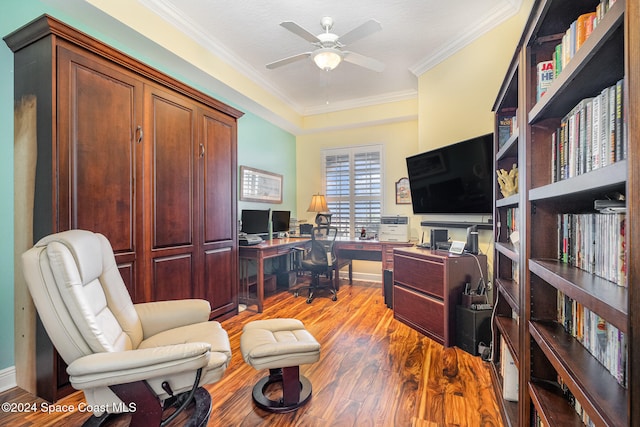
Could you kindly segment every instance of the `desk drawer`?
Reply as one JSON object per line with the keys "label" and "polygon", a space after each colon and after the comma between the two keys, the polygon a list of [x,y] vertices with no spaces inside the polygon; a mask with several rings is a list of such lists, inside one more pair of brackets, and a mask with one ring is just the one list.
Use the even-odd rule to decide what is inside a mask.
{"label": "desk drawer", "polygon": [[[443,302],[412,290],[400,286],[394,285],[393,294],[393,303],[394,317],[429,337],[440,343],[444,343],[445,323],[445,312]],[[397,268],[394,274],[397,275]]]}
{"label": "desk drawer", "polygon": [[369,251],[373,251],[382,252],[382,245],[379,243],[368,243],[362,242],[364,243],[354,242],[341,242],[336,244],[339,250],[348,250]]}
{"label": "desk drawer", "polygon": [[404,286],[412,288],[417,291],[427,293],[435,297],[442,299],[444,298],[444,267],[443,263],[436,260],[430,261],[396,254],[394,258],[394,281],[400,283]]}

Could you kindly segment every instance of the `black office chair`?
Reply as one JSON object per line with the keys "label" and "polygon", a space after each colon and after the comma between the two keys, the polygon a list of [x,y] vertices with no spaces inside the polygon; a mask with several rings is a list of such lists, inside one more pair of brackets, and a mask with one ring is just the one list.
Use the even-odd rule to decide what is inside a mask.
{"label": "black office chair", "polygon": [[[310,271],[312,276],[310,285],[299,288],[294,291],[296,298],[301,290],[308,289],[309,293],[307,299],[307,303],[311,303],[313,299],[315,290],[327,288],[331,291],[331,300],[337,301],[337,293],[334,284],[333,275],[336,265],[336,259],[334,251],[334,245],[338,230],[336,227],[326,226],[313,227],[312,236],[311,247],[309,251],[305,253],[304,257],[300,262],[300,269],[304,271]],[[324,283],[320,282],[320,275],[325,275],[329,280]]]}

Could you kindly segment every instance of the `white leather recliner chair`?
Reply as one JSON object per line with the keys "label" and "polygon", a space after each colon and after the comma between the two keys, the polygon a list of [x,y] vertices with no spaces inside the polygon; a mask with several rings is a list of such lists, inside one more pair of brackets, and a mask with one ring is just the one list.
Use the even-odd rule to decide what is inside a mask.
{"label": "white leather recliner chair", "polygon": [[[71,230],[45,237],[22,255],[24,275],[41,320],[54,346],[68,366],[67,370],[73,387],[82,391],[94,414],[85,424],[98,425],[113,413],[131,412],[131,425],[163,425],[169,422],[192,401],[197,402],[190,423],[205,425],[211,412],[211,396],[201,385],[219,381],[231,359],[231,352],[227,333],[218,322],[209,321],[210,305],[206,300],[183,300],[152,302],[134,305],[117,268],[111,245],[103,235],[82,230]],[[178,408],[163,420],[163,411],[171,407]]]}

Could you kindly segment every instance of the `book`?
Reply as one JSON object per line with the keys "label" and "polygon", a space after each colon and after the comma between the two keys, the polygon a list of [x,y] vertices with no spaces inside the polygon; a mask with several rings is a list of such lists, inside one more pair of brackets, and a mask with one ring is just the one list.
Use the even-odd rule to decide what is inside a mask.
{"label": "book", "polygon": [[593,29],[593,21],[596,15],[594,11],[589,13],[586,13],[579,16],[576,23],[576,38],[575,42],[576,46],[575,50],[577,51],[582,45],[586,40],[591,33]]}
{"label": "book", "polygon": [[516,108],[505,108],[500,111],[498,115],[498,138],[499,146],[502,147],[511,136],[515,130],[516,122]]}
{"label": "book", "polygon": [[537,64],[537,100],[539,101],[546,91],[549,86],[553,83],[554,77],[554,69],[552,59],[547,61],[542,61]]}
{"label": "book", "polygon": [[509,401],[518,401],[518,371],[513,358],[504,340],[501,335],[500,342],[501,373],[503,380],[503,399]]}
{"label": "book", "polygon": [[626,158],[626,149],[623,147],[627,144],[624,138],[623,107],[623,89],[624,81],[619,79],[615,86],[615,161],[619,161]]}

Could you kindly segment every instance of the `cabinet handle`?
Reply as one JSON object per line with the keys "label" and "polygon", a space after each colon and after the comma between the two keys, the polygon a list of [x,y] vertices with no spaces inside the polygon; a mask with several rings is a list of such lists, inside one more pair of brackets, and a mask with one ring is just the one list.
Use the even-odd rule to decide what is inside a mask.
{"label": "cabinet handle", "polygon": [[141,125],[137,126],[137,130],[138,136],[137,141],[136,141],[138,144],[142,142],[143,138],[143,131]]}
{"label": "cabinet handle", "polygon": [[200,143],[200,158],[203,158],[205,154],[205,148],[203,143]]}

